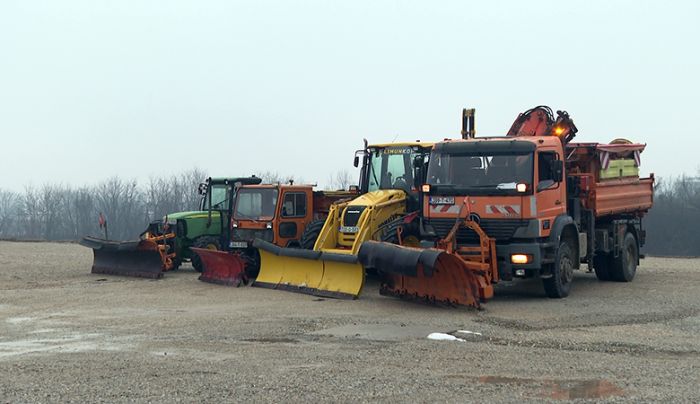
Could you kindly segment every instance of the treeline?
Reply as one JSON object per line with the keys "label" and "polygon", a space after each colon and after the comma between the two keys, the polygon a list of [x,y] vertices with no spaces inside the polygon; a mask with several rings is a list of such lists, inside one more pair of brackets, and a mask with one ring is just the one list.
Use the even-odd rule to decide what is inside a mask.
{"label": "treeline", "polygon": [[651,255],[684,256],[700,256],[700,241],[698,237],[698,229],[700,229],[700,178],[696,177],[684,176],[670,180],[657,180],[654,197],[654,205],[648,216],[643,222],[647,235],[647,241],[643,251]]}
{"label": "treeline", "polygon": [[145,228],[152,219],[161,217],[168,212],[196,209],[200,198],[197,192],[197,185],[207,177],[202,170],[194,169],[178,175],[166,178],[151,178],[147,183],[140,185],[134,180],[126,180],[116,177],[112,177],[93,186],[75,187],[58,184],[48,184],[38,187],[29,186],[21,193],[0,190],[0,239],[76,240],[86,235],[99,235],[103,234],[98,225],[98,217],[101,212],[107,220],[109,239],[135,239]]}
{"label": "treeline", "polygon": [[[76,187],[58,184],[45,184],[39,187],[29,186],[19,193],[0,189],[0,239],[37,240],[77,240],[86,235],[104,236],[98,221],[100,212],[106,217],[109,238],[119,240],[136,239],[152,220],[161,218],[168,213],[199,209],[201,196],[197,193],[198,185],[206,179],[207,173],[198,168],[168,177],[151,178],[145,183],[113,177],[92,186]],[[258,173],[265,183],[286,183],[292,180],[299,184],[304,180],[285,176],[272,172]],[[339,172],[335,177],[331,176],[328,186],[334,188],[348,188],[350,175],[346,172]]]}
{"label": "treeline", "polygon": [[[86,235],[103,235],[98,225],[98,216],[101,211],[107,219],[110,239],[135,239],[153,219],[161,218],[167,213],[198,209],[200,197],[197,193],[197,187],[207,176],[203,170],[195,169],[170,177],[152,178],[142,185],[133,180],[126,180],[116,177],[110,178],[93,186],[77,187],[47,184],[40,187],[27,187],[21,194],[0,189],[0,239],[77,240]],[[700,242],[696,236],[700,227],[700,178],[684,176],[670,180],[658,181],[655,191],[655,205],[643,223],[647,232],[647,241],[644,251],[652,255],[700,256]],[[355,182],[347,170],[329,176],[327,189],[345,189]],[[293,179],[297,183],[303,183],[302,179],[281,176],[273,171],[259,174],[265,183],[286,182]]]}

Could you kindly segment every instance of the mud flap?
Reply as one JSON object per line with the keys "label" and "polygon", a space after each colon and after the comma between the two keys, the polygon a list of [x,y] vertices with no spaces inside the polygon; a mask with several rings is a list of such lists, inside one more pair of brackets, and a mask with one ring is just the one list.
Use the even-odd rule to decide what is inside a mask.
{"label": "mud flap", "polygon": [[205,282],[237,287],[248,282],[248,278],[245,272],[245,261],[241,258],[240,254],[228,252],[190,247],[191,250],[200,257],[203,269],[202,273],[198,279]]}
{"label": "mud flap", "polygon": [[91,272],[97,274],[103,274],[138,277],[157,279],[163,277],[163,265],[157,244],[146,240],[121,242],[105,240],[91,237],[85,237],[80,241],[80,245],[93,249],[94,259]]}
{"label": "mud flap", "polygon": [[359,264],[355,255],[289,248],[283,248],[262,240],[256,239],[253,243],[254,247],[258,248],[260,255],[260,272],[253,286],[285,290],[319,296],[338,298],[353,299],[357,298],[361,292],[364,281],[364,270]]}
{"label": "mud flap", "polygon": [[456,256],[439,249],[424,249],[405,247],[387,243],[369,241],[362,244],[358,255],[360,263],[366,268],[374,268],[381,274],[382,282],[380,289],[381,294],[412,300],[416,300],[451,305],[459,305],[480,308],[480,281],[478,275],[464,266],[463,262]]}

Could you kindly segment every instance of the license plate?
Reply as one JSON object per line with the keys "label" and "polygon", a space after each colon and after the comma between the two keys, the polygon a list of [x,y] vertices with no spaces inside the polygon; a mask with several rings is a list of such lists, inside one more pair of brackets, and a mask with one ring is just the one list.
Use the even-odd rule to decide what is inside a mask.
{"label": "license plate", "polygon": [[356,226],[341,226],[339,230],[342,233],[357,233],[359,230],[360,229]]}
{"label": "license plate", "polygon": [[230,243],[230,248],[246,248],[248,247],[248,243],[244,241],[233,241],[231,242]]}
{"label": "license plate", "polygon": [[456,199],[452,196],[446,197],[448,196],[431,196],[428,202],[432,205],[454,205]]}

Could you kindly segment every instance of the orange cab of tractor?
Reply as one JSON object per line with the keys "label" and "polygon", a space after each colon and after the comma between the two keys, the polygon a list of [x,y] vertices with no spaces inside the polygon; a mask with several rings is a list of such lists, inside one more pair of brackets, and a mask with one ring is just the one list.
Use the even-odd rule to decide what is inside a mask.
{"label": "orange cab of tractor", "polygon": [[259,272],[261,262],[258,244],[263,243],[274,248],[311,249],[333,203],[355,195],[358,191],[314,191],[314,185],[295,184],[291,181],[287,184],[273,184],[245,185],[237,188],[236,199],[230,208],[230,224],[223,243],[227,247],[225,252],[215,251],[195,250],[205,263],[205,269],[200,279],[209,282],[237,286],[257,277]]}

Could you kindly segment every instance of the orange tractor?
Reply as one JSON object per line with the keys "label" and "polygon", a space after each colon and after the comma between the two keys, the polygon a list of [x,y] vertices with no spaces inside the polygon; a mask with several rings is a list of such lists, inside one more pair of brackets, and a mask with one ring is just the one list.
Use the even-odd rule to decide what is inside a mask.
{"label": "orange tractor", "polygon": [[293,252],[302,249],[312,249],[329,213],[331,204],[357,196],[357,191],[314,191],[312,185],[275,184],[245,185],[230,191],[236,194],[235,202],[230,205],[228,231],[222,232],[221,245],[229,247],[224,251],[192,248],[202,261],[203,271],[199,279],[203,281],[233,286],[238,286],[257,276],[260,266],[260,255],[256,243],[263,241],[275,248],[290,247],[287,251]]}
{"label": "orange tractor", "polygon": [[[520,114],[505,137],[474,138],[473,110],[465,110],[462,139],[436,143],[430,156],[426,182],[422,187],[422,211],[417,226],[396,229],[395,243],[368,241],[360,248],[359,259],[365,268],[375,268],[382,276],[381,293],[400,297],[476,307],[494,295],[493,285],[501,280],[541,277],[546,295],[552,298],[565,298],[571,290],[574,271],[583,263],[594,269],[598,280],[628,282],[633,279],[641,257],[640,248],[646,241],[641,219],[652,206],[654,177],[639,178],[640,154],[646,146],[619,139],[609,144],[571,142],[578,130],[566,112],[557,111],[556,119],[550,108],[541,106]],[[400,245],[409,236],[420,241],[420,248]]]}

